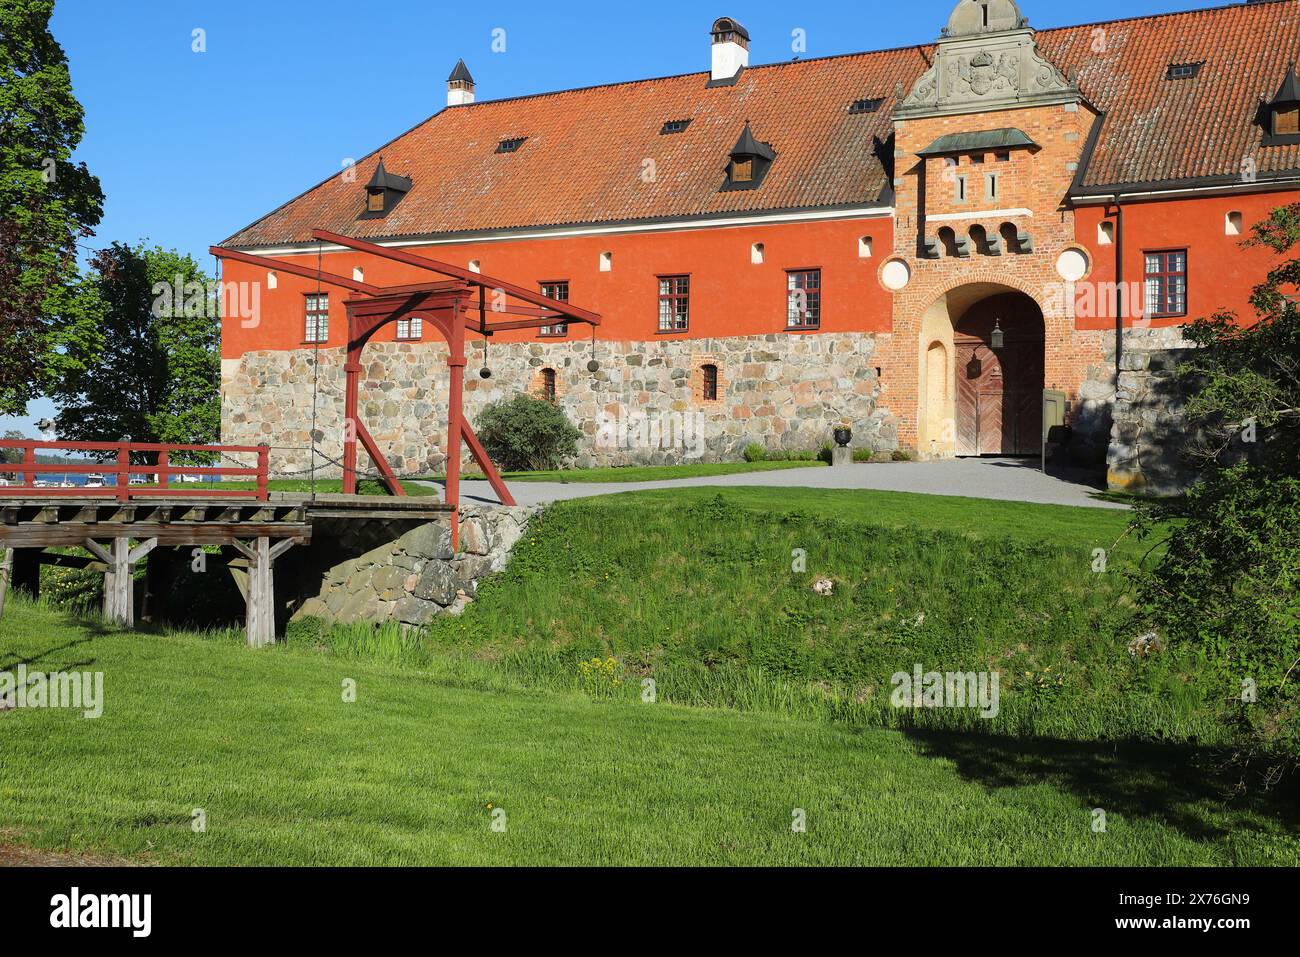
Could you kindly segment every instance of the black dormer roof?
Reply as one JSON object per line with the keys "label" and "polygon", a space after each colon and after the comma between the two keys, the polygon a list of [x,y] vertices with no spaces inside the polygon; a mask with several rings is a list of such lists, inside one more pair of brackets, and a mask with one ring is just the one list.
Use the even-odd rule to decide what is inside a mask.
{"label": "black dormer roof", "polygon": [[1257,120],[1264,129],[1261,145],[1265,147],[1300,144],[1300,133],[1276,133],[1276,114],[1280,109],[1292,110],[1300,106],[1300,81],[1297,77],[1294,65],[1289,65],[1281,85],[1272,100],[1267,102],[1261,110]]}
{"label": "black dormer roof", "polygon": [[473,79],[464,62],[463,59],[458,59],[457,63],[448,78],[448,82],[461,81],[473,84]]}
{"label": "black dormer roof", "polygon": [[[757,189],[761,185],[776,155],[770,144],[758,141],[753,135],[749,122],[747,121],[737,142],[730,153],[730,161],[727,168],[727,178],[720,190],[724,191]],[[746,180],[735,179],[736,163],[752,162],[750,179]]]}
{"label": "black dormer roof", "polygon": [[412,179],[387,172],[382,157],[380,157],[374,173],[366,188],[368,196],[383,193],[383,210],[370,210],[368,202],[359,219],[382,218],[396,206],[412,187]]}
{"label": "black dormer roof", "polygon": [[385,168],[382,157],[381,157],[370,181],[366,187],[368,191],[389,190],[401,193],[405,193],[409,191],[412,185],[412,179],[389,173]]}
{"label": "black dormer roof", "polygon": [[1294,65],[1289,65],[1282,83],[1269,106],[1276,106],[1284,104],[1292,105],[1300,104],[1300,82],[1297,78]]}
{"label": "black dormer roof", "polygon": [[770,161],[775,158],[775,153],[769,144],[758,142],[754,137],[749,122],[746,120],[741,136],[731,151],[731,157],[759,157]]}

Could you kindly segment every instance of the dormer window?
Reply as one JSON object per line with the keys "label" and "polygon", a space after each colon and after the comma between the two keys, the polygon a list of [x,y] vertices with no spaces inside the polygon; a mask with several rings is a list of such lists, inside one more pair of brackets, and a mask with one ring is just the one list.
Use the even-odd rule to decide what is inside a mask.
{"label": "dormer window", "polygon": [[1281,85],[1271,101],[1266,104],[1262,121],[1264,126],[1263,147],[1272,146],[1300,144],[1300,80],[1298,80],[1293,66],[1289,66],[1287,72]]}
{"label": "dormer window", "polygon": [[513,153],[518,151],[527,138],[521,136],[508,138],[501,140],[496,148],[495,152],[499,154],[506,153]]}
{"label": "dormer window", "polygon": [[374,174],[366,187],[367,194],[365,211],[360,218],[379,218],[384,216],[396,206],[411,188],[412,180],[407,177],[398,176],[387,171],[381,156]]}
{"label": "dormer window", "polygon": [[770,144],[756,140],[747,121],[744,130],[731,152],[727,170],[727,181],[721,186],[722,191],[759,188],[776,155]]}
{"label": "dormer window", "polygon": [[883,99],[877,98],[875,99],[859,99],[850,104],[848,111],[851,114],[861,114],[877,112],[883,103]]}

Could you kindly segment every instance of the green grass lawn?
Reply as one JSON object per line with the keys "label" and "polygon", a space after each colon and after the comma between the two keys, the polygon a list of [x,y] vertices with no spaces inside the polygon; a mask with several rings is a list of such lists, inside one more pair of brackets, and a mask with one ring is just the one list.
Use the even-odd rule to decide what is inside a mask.
{"label": "green grass lawn", "polygon": [[[818,468],[827,466],[823,461],[774,461],[707,463],[659,466],[635,466],[514,472],[501,473],[507,481],[550,481],[567,483],[644,482],[782,470],[800,468]],[[466,479],[485,479],[481,473],[467,472],[461,476]],[[428,476],[427,481],[445,481],[445,475]]]}
{"label": "green grass lawn", "polygon": [[[703,488],[633,493],[553,504],[517,546],[507,571],[481,587],[478,600],[461,618],[435,620],[418,646],[382,647],[368,634],[335,633],[324,640],[344,654],[384,656],[422,666],[446,656],[487,661],[540,687],[573,688],[578,661],[615,655],[632,678],[653,677],[664,700],[687,705],[732,707],[880,726],[950,728],[1080,740],[1227,740],[1234,712],[1229,697],[1202,675],[1197,657],[1183,649],[1135,661],[1126,646],[1141,631],[1127,574],[1150,545],[1124,537],[1124,512],[866,491]],[[891,677],[920,663],[924,670],[999,672],[1002,709],[991,722],[965,710],[912,711],[893,708]],[[832,580],[835,593],[823,598],[810,587],[818,577]],[[1094,571],[1097,548],[1107,549],[1106,571]],[[634,698],[636,681],[623,689]]]}
{"label": "green grass lawn", "polygon": [[[163,863],[230,864],[978,864],[1155,865],[1300,863],[1294,795],[1224,804],[1204,753],[1184,746],[1122,747],[868,729],[775,715],[588,698],[578,693],[528,690],[485,668],[478,678],[326,656],[300,644],[253,652],[231,637],[119,633],[19,600],[5,610],[0,668],[91,669],[105,674],[105,707],[97,720],[54,709],[0,711],[0,842]],[[806,811],[806,833],[790,829],[795,808]],[[1106,832],[1093,832],[1093,808],[1106,810]],[[341,700],[344,680],[356,681],[356,703]],[[196,807],[207,814],[204,833],[190,828]],[[491,830],[494,809],[505,811],[505,832]]]}

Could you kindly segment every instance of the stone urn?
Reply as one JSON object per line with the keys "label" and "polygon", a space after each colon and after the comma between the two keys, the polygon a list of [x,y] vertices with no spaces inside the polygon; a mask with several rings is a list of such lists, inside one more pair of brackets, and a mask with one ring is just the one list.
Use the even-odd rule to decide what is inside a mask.
{"label": "stone urn", "polygon": [[847,447],[852,437],[852,429],[847,425],[842,424],[833,427],[833,437],[838,446],[843,447]]}

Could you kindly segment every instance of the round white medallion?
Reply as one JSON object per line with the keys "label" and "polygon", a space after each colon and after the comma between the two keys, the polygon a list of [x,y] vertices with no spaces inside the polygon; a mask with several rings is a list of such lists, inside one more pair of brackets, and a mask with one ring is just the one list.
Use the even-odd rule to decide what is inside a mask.
{"label": "round white medallion", "polygon": [[1089,264],[1088,258],[1081,250],[1070,248],[1061,252],[1056,261],[1056,268],[1060,276],[1067,282],[1075,282],[1087,275]]}
{"label": "round white medallion", "polygon": [[910,281],[910,268],[904,260],[894,259],[886,263],[881,270],[881,282],[888,289],[892,291],[898,291],[904,288]]}

